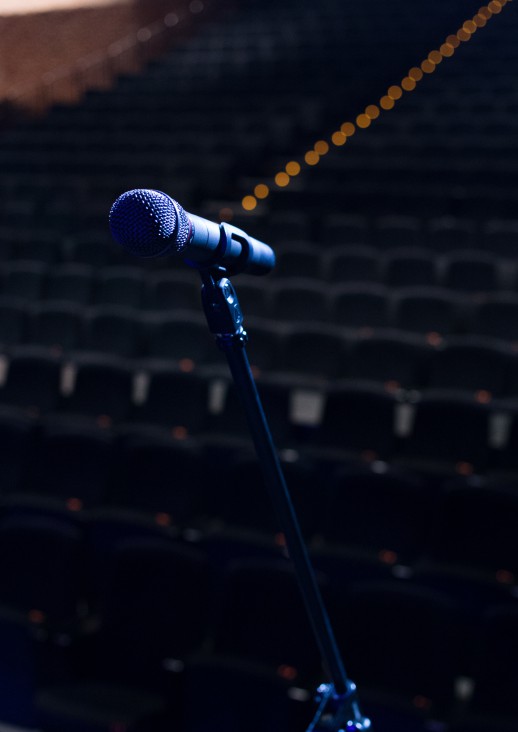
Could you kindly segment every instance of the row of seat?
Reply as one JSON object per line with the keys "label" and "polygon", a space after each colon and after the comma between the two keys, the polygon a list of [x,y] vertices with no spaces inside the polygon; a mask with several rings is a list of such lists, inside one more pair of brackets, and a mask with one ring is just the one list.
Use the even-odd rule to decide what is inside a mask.
{"label": "row of seat", "polygon": [[[518,294],[513,292],[464,293],[430,285],[390,288],[375,282],[350,282],[343,284],[321,282],[309,277],[280,277],[267,280],[241,275],[235,286],[245,318],[252,317],[274,320],[281,323],[302,323],[354,330],[381,328],[394,328],[412,333],[447,335],[464,333],[490,336],[513,342],[517,340],[516,317]],[[147,310],[149,316],[181,313],[199,314],[201,309],[200,283],[181,272],[165,272],[152,274],[148,290],[143,287],[145,281],[135,269],[108,268],[100,278],[97,291],[93,294],[91,271],[87,266],[71,265],[49,274],[46,292],[43,287],[41,266],[11,266],[11,276],[5,280],[0,303],[8,335],[2,337],[2,341],[13,342],[23,338],[25,312],[55,311],[57,329],[69,330],[69,323],[57,318],[60,308],[69,307],[70,318],[80,319],[80,308],[90,308],[93,312],[112,308],[128,319],[145,320]]]}
{"label": "row of seat", "polygon": [[[263,376],[259,383],[259,389],[276,443],[281,447],[336,452],[339,456],[362,455],[368,460],[397,460],[433,472],[437,470],[475,472],[494,470],[513,473],[517,469],[516,446],[518,421],[512,400],[492,400],[489,392],[448,389],[427,389],[420,394],[410,393],[406,399],[393,386],[354,379],[336,380],[327,385],[311,383],[288,374]],[[248,433],[244,413],[234,387],[227,389],[228,375],[219,367],[193,370],[162,363],[147,362],[145,373],[140,370],[143,366],[112,358],[77,357],[71,368],[64,369],[61,359],[47,355],[23,354],[12,358],[4,386],[0,390],[0,403],[28,414],[59,414],[82,415],[101,425],[135,422],[162,425],[179,439],[210,432],[239,438]]]}
{"label": "row of seat", "polygon": [[[441,338],[437,333],[426,336],[393,329],[377,329],[367,332],[313,325],[295,324],[283,326],[272,320],[250,318],[245,322],[249,336],[247,352],[254,372],[258,376],[272,374],[297,376],[309,386],[316,387],[342,378],[375,382],[391,391],[439,388],[461,390],[487,399],[511,400],[515,397],[518,380],[517,354],[514,344],[486,336],[463,335]],[[170,314],[140,315],[129,309],[113,307],[96,308],[85,311],[67,304],[51,303],[27,310],[17,302],[0,306],[0,351],[4,359],[4,369],[11,362],[11,375],[7,374],[7,389],[18,364],[34,357],[36,370],[39,357],[75,362],[90,357],[107,362],[116,358],[128,359],[127,365],[134,371],[152,368],[155,362],[187,372],[203,367],[216,367],[225,374],[224,358],[209,330],[203,315],[178,310]],[[4,373],[0,383],[6,383]]]}
{"label": "row of seat", "polygon": [[[290,684],[292,699],[308,703],[315,684],[323,678],[320,660],[291,566],[280,559],[244,558],[224,570],[220,592],[214,593],[212,571],[202,546],[185,546],[158,532],[128,534],[98,556],[98,630],[82,640],[77,607],[88,599],[82,529],[49,519],[7,518],[0,523],[0,545],[13,561],[0,563],[2,599],[9,607],[28,614],[33,628],[33,643],[22,642],[23,619],[5,611],[1,614],[0,641],[2,665],[8,669],[10,656],[20,659],[18,674],[6,674],[6,682],[19,701],[21,691],[25,702],[16,710],[9,695],[2,695],[2,716],[13,722],[43,716],[42,728],[61,729],[82,718],[88,708],[87,720],[110,725],[123,719],[126,723],[167,711],[177,720],[187,700],[189,729],[203,730],[202,721],[208,722],[207,713],[196,714],[200,693],[223,697],[216,706],[217,713],[233,718],[223,681],[242,679],[238,687],[245,697],[237,700],[240,722],[255,680],[266,672],[265,718],[278,711],[270,688],[276,675]],[[495,605],[470,614],[452,594],[423,584],[380,579],[334,586],[323,575],[320,580],[339,643],[363,697],[375,707],[376,693],[384,692],[389,703],[403,705],[410,714],[451,719],[459,702],[455,689],[458,676],[468,676],[477,683],[468,707],[473,714],[516,715],[516,702],[508,685],[516,676],[516,660],[507,650],[518,629],[516,604]],[[68,657],[51,642],[42,640],[42,630],[68,629],[76,632],[72,648],[82,669],[75,673]],[[39,625],[40,646],[54,663],[46,665],[50,675],[38,684],[43,693],[34,699],[34,639]],[[198,684],[183,697],[180,683]],[[287,729],[272,719],[272,729]],[[401,661],[394,672],[394,653]],[[205,685],[210,679],[216,690]]]}
{"label": "row of seat", "polygon": [[[267,485],[258,469],[257,458],[243,432],[213,432],[192,436],[151,425],[124,424],[115,429],[81,417],[55,414],[42,419],[4,408],[0,413],[2,452],[1,513],[5,516],[29,515],[59,517],[91,526],[95,543],[144,526],[164,527],[174,535],[199,541],[218,536],[228,542],[227,554],[220,548],[222,558],[257,552],[262,541],[268,553],[281,551],[283,544]],[[363,453],[333,453],[326,444],[317,448],[282,449],[280,460],[305,538],[309,542],[318,568],[339,578],[348,556],[360,576],[382,571],[411,574],[421,572],[431,563],[450,572],[456,567],[459,574],[492,583],[502,596],[517,583],[518,549],[514,528],[518,511],[518,496],[514,482],[505,473],[483,478],[471,476],[468,463],[459,464],[460,473],[426,473],[426,462],[404,452],[390,467]],[[418,428],[432,438],[431,413],[438,403],[425,404],[429,424]]]}

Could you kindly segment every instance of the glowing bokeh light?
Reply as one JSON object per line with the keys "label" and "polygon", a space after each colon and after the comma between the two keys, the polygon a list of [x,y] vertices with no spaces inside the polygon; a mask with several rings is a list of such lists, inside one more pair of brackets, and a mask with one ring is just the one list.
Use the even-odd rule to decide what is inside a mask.
{"label": "glowing bokeh light", "polygon": [[365,114],[360,114],[356,119],[356,123],[359,128],[364,129],[368,128],[369,127],[371,123],[371,119]]}
{"label": "glowing bokeh light", "polygon": [[320,140],[315,144],[314,148],[316,153],[317,152],[320,156],[326,155],[329,151],[329,145],[326,141],[322,140]]}
{"label": "glowing bokeh light", "polygon": [[318,153],[314,150],[310,150],[305,154],[304,159],[307,165],[313,166],[317,164],[319,161],[320,157]]}
{"label": "glowing bokeh light", "polygon": [[286,171],[289,175],[293,177],[298,175],[301,171],[301,167],[299,163],[295,161],[290,161],[286,166]]}
{"label": "glowing bokeh light", "polygon": [[377,119],[380,115],[380,111],[378,106],[374,105],[368,105],[365,110],[365,114],[369,119],[373,120]]}
{"label": "glowing bokeh light", "polygon": [[408,72],[408,76],[417,82],[421,80],[423,77],[423,73],[420,68],[416,67],[412,67]]}
{"label": "glowing bokeh light", "polygon": [[274,179],[277,186],[280,187],[285,187],[289,184],[290,180],[290,179],[289,175],[285,172],[280,172],[276,174]]}
{"label": "glowing bokeh light", "polygon": [[383,96],[380,101],[380,106],[386,111],[391,109],[395,106],[395,102],[391,97],[387,96]]}
{"label": "glowing bokeh light", "polygon": [[346,122],[341,125],[341,131],[346,137],[350,137],[354,135],[356,130],[355,126],[352,122]]}
{"label": "glowing bokeh light", "polygon": [[408,76],[403,79],[401,83],[401,87],[407,92],[412,91],[416,88],[416,81],[412,78]]}
{"label": "glowing bokeh light", "polygon": [[442,56],[447,58],[453,56],[455,50],[453,46],[449,43],[447,42],[440,46],[440,52]]}
{"label": "glowing bokeh light", "polygon": [[[473,18],[465,21],[456,33],[449,35],[437,50],[432,50],[420,65],[411,68],[401,82],[401,86],[395,85],[389,87],[386,94],[379,100],[379,106],[372,104],[356,117],[356,125],[349,121],[342,123],[340,129],[331,134],[331,143],[336,146],[343,146],[349,137],[355,134],[356,126],[362,129],[368,128],[381,114],[380,109],[386,111],[393,109],[397,100],[401,99],[403,93],[413,91],[424,74],[432,74],[443,59],[452,57],[461,43],[469,41],[478,29],[484,27],[493,15],[500,13],[509,0],[492,0],[488,5],[480,8]],[[329,153],[329,143],[322,139],[315,142],[314,149],[307,151],[304,156],[304,162],[311,167],[317,165],[321,157]],[[289,161],[285,167],[285,171],[278,172],[274,179],[277,186],[282,188],[289,185],[291,178],[301,173],[301,165],[295,161]],[[242,200],[242,206],[245,210],[252,211],[257,207],[258,199],[265,199],[271,191],[266,184],[257,184],[254,189],[254,195],[247,195]],[[441,335],[431,332],[427,337],[428,342],[436,347],[442,340]],[[229,220],[233,215],[232,209],[222,209],[220,213],[226,212]],[[479,399],[486,399],[486,394],[480,391]],[[462,464],[463,469],[471,469],[470,464]],[[191,5],[197,4],[198,0],[192,0]]]}
{"label": "glowing bokeh light", "polygon": [[246,195],[242,200],[242,206],[245,210],[250,211],[254,210],[256,208],[257,204],[257,200],[254,196],[250,195]]}
{"label": "glowing bokeh light", "polygon": [[460,46],[460,42],[456,35],[449,35],[446,39],[446,43],[450,44],[455,49],[459,47]]}
{"label": "glowing bokeh light", "polygon": [[256,198],[260,199],[264,199],[268,197],[270,191],[268,186],[265,184],[260,184],[256,185],[254,189],[254,194]]}
{"label": "glowing bokeh light", "polygon": [[394,86],[390,86],[387,92],[387,95],[394,100],[399,100],[402,96],[403,93],[401,88],[396,85],[392,85]]}
{"label": "glowing bokeh light", "polygon": [[332,143],[336,146],[342,146],[345,144],[347,140],[347,136],[340,130],[341,131],[336,131],[332,134],[331,139]]}
{"label": "glowing bokeh light", "polygon": [[461,28],[457,33],[457,37],[459,41],[466,42],[470,40],[471,36],[471,34],[467,32],[464,28]]}

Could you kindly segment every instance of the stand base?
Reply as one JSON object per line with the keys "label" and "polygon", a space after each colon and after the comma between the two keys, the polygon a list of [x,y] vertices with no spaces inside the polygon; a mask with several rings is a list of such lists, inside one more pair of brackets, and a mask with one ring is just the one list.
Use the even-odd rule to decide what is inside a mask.
{"label": "stand base", "polygon": [[[336,695],[333,684],[322,684],[317,688],[316,700],[318,707],[317,712],[306,732],[362,732],[371,729],[371,721],[361,715],[356,699],[356,685],[349,680],[347,693],[342,695]],[[350,718],[354,715],[354,720]]]}

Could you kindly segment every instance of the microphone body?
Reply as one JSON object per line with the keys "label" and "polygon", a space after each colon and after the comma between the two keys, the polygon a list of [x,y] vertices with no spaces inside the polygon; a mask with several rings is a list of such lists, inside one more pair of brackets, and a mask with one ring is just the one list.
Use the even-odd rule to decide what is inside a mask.
{"label": "microphone body", "polygon": [[135,189],[122,194],[114,203],[110,212],[110,227],[113,238],[130,254],[146,258],[174,255],[181,255],[189,265],[198,268],[219,268],[229,274],[246,273],[264,276],[275,266],[275,254],[268,245],[247,235],[244,231],[227,223],[217,224],[196,215],[188,213],[173,199],[163,192],[144,189]]}

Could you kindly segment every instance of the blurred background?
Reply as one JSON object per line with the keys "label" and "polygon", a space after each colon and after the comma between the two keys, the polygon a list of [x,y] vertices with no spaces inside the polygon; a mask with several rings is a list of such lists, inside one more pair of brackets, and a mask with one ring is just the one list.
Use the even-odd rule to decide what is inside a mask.
{"label": "blurred background", "polygon": [[108,0],[37,2],[0,3],[0,731],[68,732],[303,732],[314,714],[313,691],[327,678],[307,620],[288,555],[223,356],[210,336],[200,304],[200,276],[175,257],[139,261],[123,252],[109,235],[108,216],[113,200],[132,187],[164,190],[190,212],[237,226],[276,249],[278,265],[268,278],[240,275],[234,279],[249,336],[248,354],[344,661],[376,732],[515,732],[518,727],[518,485],[518,213],[518,17],[513,0],[437,0],[433,3],[333,0]]}

